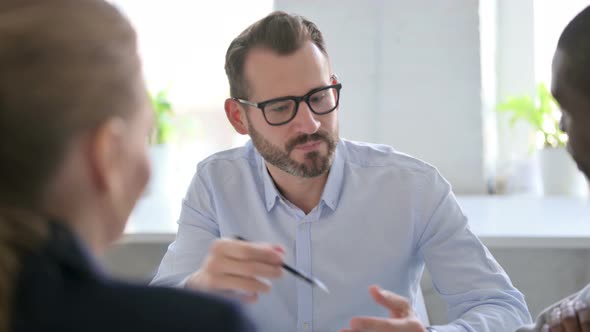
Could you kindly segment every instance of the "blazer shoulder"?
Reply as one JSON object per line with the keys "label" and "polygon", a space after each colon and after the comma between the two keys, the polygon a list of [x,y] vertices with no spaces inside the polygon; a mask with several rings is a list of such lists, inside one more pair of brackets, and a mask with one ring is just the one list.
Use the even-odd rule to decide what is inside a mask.
{"label": "blazer shoulder", "polygon": [[238,303],[216,296],[199,292],[162,287],[156,287],[138,286],[126,284],[110,285],[115,297],[128,299],[125,302],[129,312],[133,312],[135,317],[130,322],[133,326],[133,321],[145,321],[146,325],[142,327],[143,331],[189,331],[202,330],[235,332],[239,331],[252,332],[255,328]]}

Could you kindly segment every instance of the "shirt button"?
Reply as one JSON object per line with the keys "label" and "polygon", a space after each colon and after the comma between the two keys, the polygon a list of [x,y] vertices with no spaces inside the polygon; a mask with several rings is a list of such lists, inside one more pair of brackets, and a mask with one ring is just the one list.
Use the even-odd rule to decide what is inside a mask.
{"label": "shirt button", "polygon": [[309,323],[305,323],[304,322],[303,327],[305,331],[309,331],[310,327],[310,324]]}

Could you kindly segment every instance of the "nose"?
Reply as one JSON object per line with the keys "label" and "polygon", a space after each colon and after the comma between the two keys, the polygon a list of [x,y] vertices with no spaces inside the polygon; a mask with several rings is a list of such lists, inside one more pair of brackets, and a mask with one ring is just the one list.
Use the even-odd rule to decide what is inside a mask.
{"label": "nose", "polygon": [[297,131],[307,134],[312,134],[316,132],[320,127],[321,123],[316,119],[316,115],[309,108],[309,107],[305,101],[301,101],[296,115],[292,121],[293,125]]}

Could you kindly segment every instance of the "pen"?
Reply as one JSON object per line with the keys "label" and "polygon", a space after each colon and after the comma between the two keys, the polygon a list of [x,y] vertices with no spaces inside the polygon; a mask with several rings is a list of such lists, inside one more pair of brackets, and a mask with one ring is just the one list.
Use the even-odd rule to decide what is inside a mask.
{"label": "pen", "polygon": [[[308,276],[303,273],[295,268],[290,266],[285,263],[282,263],[282,267],[289,272],[295,276],[301,279],[311,285],[319,288],[324,291],[324,292],[329,293],[329,291],[325,284],[318,279],[314,277]],[[235,239],[243,241],[247,241],[246,239],[240,236],[234,236]]]}

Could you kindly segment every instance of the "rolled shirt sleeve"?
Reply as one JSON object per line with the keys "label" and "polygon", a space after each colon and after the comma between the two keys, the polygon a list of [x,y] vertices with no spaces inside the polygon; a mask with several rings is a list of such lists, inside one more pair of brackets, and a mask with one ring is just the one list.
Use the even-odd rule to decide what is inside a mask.
{"label": "rolled shirt sleeve", "polygon": [[211,196],[206,183],[203,179],[207,176],[206,169],[198,169],[183,200],[178,225],[178,230],[175,241],[170,245],[151,284],[178,287],[183,287],[190,275],[198,270],[206,256],[213,241],[220,236],[219,227],[213,216],[213,205]]}
{"label": "rolled shirt sleeve", "polygon": [[449,325],[435,326],[437,331],[476,331],[480,332],[511,331],[532,321],[522,293],[513,286],[508,276],[488,250],[472,232],[448,183],[436,172],[432,179],[432,183],[424,193],[426,202],[433,202],[432,207],[426,207],[423,211],[431,214],[420,219],[425,222],[419,232],[418,249],[432,277],[434,288],[448,305],[448,313]]}

